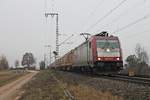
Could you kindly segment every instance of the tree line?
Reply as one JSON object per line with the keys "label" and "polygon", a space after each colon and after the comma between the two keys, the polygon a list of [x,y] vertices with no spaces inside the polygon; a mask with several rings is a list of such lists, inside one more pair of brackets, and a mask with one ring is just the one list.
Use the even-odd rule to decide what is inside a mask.
{"label": "tree line", "polygon": [[[148,68],[149,64],[149,57],[147,52],[144,47],[143,47],[139,44],[137,44],[135,48],[135,54],[129,55],[126,59],[127,64],[126,65],[127,68],[132,67],[130,68],[135,68],[140,72],[144,69]],[[35,65],[36,61],[33,54],[29,52],[26,52],[23,56],[22,58],[21,65],[28,68],[32,68],[34,67],[35,69]],[[9,64],[7,59],[6,56],[2,55],[0,57],[0,70],[8,69],[9,68]],[[39,64],[40,65],[40,69],[45,69],[45,61],[41,61]],[[20,65],[19,60],[16,60],[14,65],[15,65],[16,68]]]}
{"label": "tree line", "polygon": [[149,67],[149,59],[148,52],[145,50],[146,49],[139,44],[137,44],[135,48],[135,54],[129,55],[126,59],[127,64],[126,67],[131,68],[132,68],[136,69],[138,74],[142,74],[141,73],[143,74],[148,71]]}
{"label": "tree line", "polygon": [[[26,52],[23,56],[22,59],[21,64],[20,65],[19,60],[16,60],[14,64],[16,69],[18,67],[21,65],[28,68],[35,69],[35,59],[33,54],[31,53]],[[9,65],[8,61],[6,57],[7,56],[1,55],[0,58],[0,70],[5,70],[10,68]]]}
{"label": "tree line", "polygon": [[33,54],[29,52],[26,52],[23,56],[21,62],[18,61],[20,60],[16,60],[14,64],[16,69],[17,68],[20,66],[20,65],[25,67],[29,69],[35,69],[35,62],[36,64],[35,58]]}

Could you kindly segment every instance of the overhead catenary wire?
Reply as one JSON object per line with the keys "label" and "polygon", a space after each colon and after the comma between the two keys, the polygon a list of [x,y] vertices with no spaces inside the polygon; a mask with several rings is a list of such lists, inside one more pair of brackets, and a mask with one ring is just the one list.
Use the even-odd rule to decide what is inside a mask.
{"label": "overhead catenary wire", "polygon": [[[114,19],[112,21],[105,25],[105,27],[109,27],[110,26],[114,23],[116,23],[116,21],[121,20],[119,19],[128,13],[128,12],[132,10],[133,7],[135,11],[135,8],[141,6],[141,2],[142,4],[146,2],[143,0],[138,1],[140,2],[135,2],[137,3],[133,5],[126,10],[125,10]],[[99,29],[95,32],[98,32],[102,29]]]}
{"label": "overhead catenary wire", "polygon": [[119,32],[128,28],[131,27],[131,26],[136,24],[150,17],[150,14],[147,15],[134,21],[126,25],[121,28],[118,29],[113,32],[114,33]]}
{"label": "overhead catenary wire", "polygon": [[[44,14],[47,13],[47,0],[44,0],[44,10],[45,10]],[[47,25],[47,17],[45,17],[46,23]]]}
{"label": "overhead catenary wire", "polygon": [[70,38],[74,36],[74,34],[73,34],[70,36],[61,43],[58,45],[60,46],[70,39],[72,39]]}
{"label": "overhead catenary wire", "polygon": [[89,16],[92,16],[94,14],[98,7],[102,5],[105,0],[100,0],[102,1],[98,2],[97,6],[95,6],[95,8],[90,12]]}
{"label": "overhead catenary wire", "polygon": [[92,18],[92,17],[95,13],[98,7],[99,7],[103,4],[105,0],[100,0],[94,8],[95,9],[92,9],[87,18],[85,21],[87,21],[83,24],[86,25],[88,24],[90,20],[88,19]]}
{"label": "overhead catenary wire", "polygon": [[[125,36],[126,39],[133,39],[131,38],[129,37],[134,37],[132,38],[137,37],[139,36],[144,34],[142,33],[145,33],[150,32],[150,29],[148,30],[147,30],[140,32],[131,34],[133,35]],[[137,34],[138,34],[138,35],[137,36]]]}
{"label": "overhead catenary wire", "polygon": [[[143,23],[144,24],[144,26],[142,25],[144,27],[147,26],[147,28],[145,30],[137,31],[137,32],[132,32],[132,33],[130,32],[130,34],[124,34],[124,35],[120,35],[125,38],[128,39],[131,38],[132,39],[131,37],[139,37],[140,35],[143,35],[143,33],[147,33],[147,32],[150,32],[150,30],[148,26],[149,26],[149,22],[148,23]],[[145,22],[144,20],[143,22]],[[148,19],[147,19],[148,20]],[[142,23],[141,24],[142,24]],[[143,29],[143,28],[142,28]],[[128,33],[129,33],[129,32]],[[138,34],[138,35],[137,35]]]}
{"label": "overhead catenary wire", "polygon": [[89,27],[86,31],[86,32],[93,28],[99,23],[102,21],[111,14],[124,3],[128,0],[124,0],[122,1],[116,6],[103,16],[95,23]]}
{"label": "overhead catenary wire", "polygon": [[51,4],[52,12],[54,12],[55,4],[55,0],[51,0]]}
{"label": "overhead catenary wire", "polygon": [[[76,44],[75,46],[75,43],[77,43],[77,39],[79,39],[79,35],[81,37],[78,33],[74,32],[73,34],[69,33],[72,34],[67,38],[64,40],[62,40],[64,41],[60,43],[59,46],[61,46],[62,50],[61,48],[61,53],[62,55],[70,51],[75,47],[79,45],[81,43]],[[62,44],[66,44],[69,46],[65,46],[63,45],[62,47]],[[64,49],[62,48],[65,47]],[[68,41],[68,42],[67,43],[67,41]]]}
{"label": "overhead catenary wire", "polygon": [[44,1],[44,5],[45,9],[44,7],[45,10],[45,14],[47,11],[47,0]]}
{"label": "overhead catenary wire", "polygon": [[112,21],[111,23],[113,23],[120,19],[120,18],[128,13],[128,11],[129,11],[133,10],[131,9],[134,8],[134,11],[136,7],[143,6],[141,4],[145,3],[145,0],[143,3],[143,0],[141,2],[137,2],[137,3],[133,5],[129,8],[123,12],[113,20]]}

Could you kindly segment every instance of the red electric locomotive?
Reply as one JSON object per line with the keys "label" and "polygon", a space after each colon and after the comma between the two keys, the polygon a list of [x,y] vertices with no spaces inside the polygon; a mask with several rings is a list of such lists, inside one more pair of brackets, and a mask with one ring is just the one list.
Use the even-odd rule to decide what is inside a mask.
{"label": "red electric locomotive", "polygon": [[[90,38],[85,42],[80,45],[74,49],[69,53],[68,53],[63,57],[59,59],[59,61],[63,61],[69,57],[71,54],[70,60],[68,60],[65,62],[58,63],[57,66],[60,69],[74,70],[89,71],[107,72],[116,72],[122,69],[123,66],[122,51],[118,37],[114,36],[109,36],[107,32],[102,32],[102,33],[95,35]],[[68,66],[63,66],[66,65]],[[67,63],[68,61],[68,65]]]}

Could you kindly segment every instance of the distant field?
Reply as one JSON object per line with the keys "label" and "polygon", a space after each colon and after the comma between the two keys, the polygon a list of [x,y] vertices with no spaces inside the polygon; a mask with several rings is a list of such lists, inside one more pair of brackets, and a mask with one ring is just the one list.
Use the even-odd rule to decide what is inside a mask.
{"label": "distant field", "polygon": [[26,74],[27,74],[27,72],[23,73],[16,73],[15,71],[7,70],[3,70],[5,71],[0,71],[0,87],[13,81]]}

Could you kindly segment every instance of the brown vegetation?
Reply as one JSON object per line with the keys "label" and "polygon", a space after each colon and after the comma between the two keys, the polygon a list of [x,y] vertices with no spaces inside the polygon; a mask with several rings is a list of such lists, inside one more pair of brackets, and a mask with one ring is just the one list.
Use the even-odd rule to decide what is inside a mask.
{"label": "brown vegetation", "polygon": [[72,93],[76,98],[76,100],[124,100],[122,98],[118,96],[114,96],[109,92],[104,92],[98,91],[93,88],[87,87],[83,85],[78,85],[80,86],[70,86],[69,88]]}
{"label": "brown vegetation", "polygon": [[[76,74],[78,73],[73,73],[58,71],[59,72],[55,72],[54,74],[59,80],[65,84],[67,88],[71,93],[76,98],[80,100],[114,100],[122,100],[120,99],[127,100],[150,100],[150,87],[142,85],[140,85],[128,82],[118,81],[106,79],[101,78],[97,78],[89,77],[84,75]],[[92,98],[94,98],[96,99],[90,99]],[[100,99],[97,99],[95,98],[99,98]],[[84,99],[85,98],[87,99]]]}
{"label": "brown vegetation", "polygon": [[[130,83],[118,81],[111,80],[107,79],[99,78],[95,78],[83,75],[72,73],[60,71],[53,71],[49,70],[51,71],[41,71],[32,81],[25,85],[26,86],[22,90],[26,92],[23,95],[20,99],[21,100],[67,100],[69,99],[65,96],[64,89],[66,90],[67,89],[75,99],[76,100],[134,100],[149,100],[150,96],[149,97],[150,89],[150,88],[146,86],[138,85]],[[55,76],[59,81],[59,82],[54,78]]]}
{"label": "brown vegetation", "polygon": [[19,97],[19,94],[20,96],[22,92],[18,91],[20,90],[20,86],[21,87],[26,83],[35,75],[39,72],[35,71],[30,72],[32,71],[30,71],[29,73],[24,75],[19,75],[22,77],[19,77],[11,82],[10,82],[7,84],[1,87],[0,88],[0,100],[19,100],[15,98]]}
{"label": "brown vegetation", "polygon": [[139,44],[137,44],[135,50],[135,54],[131,55],[129,55],[126,59],[127,65],[127,69],[130,68],[128,69],[133,69],[135,73],[135,75],[149,75],[150,71],[149,70],[148,63],[149,65],[149,57],[147,51],[143,48],[145,47],[143,47]]}
{"label": "brown vegetation", "polygon": [[61,87],[53,77],[52,78],[51,71],[42,71],[40,72],[35,76],[33,80],[26,84],[22,89],[22,91],[25,91],[20,99],[21,100],[67,100],[67,98],[65,97],[63,89]]}
{"label": "brown vegetation", "polygon": [[13,71],[5,70],[4,71],[0,71],[0,87],[13,81],[26,74],[28,73],[17,73]]}
{"label": "brown vegetation", "polygon": [[[41,71],[41,72],[37,74],[33,80],[27,84],[26,84],[22,90],[23,91],[25,91],[20,99],[21,100],[67,100],[67,98],[64,93],[64,89],[64,88],[67,89],[70,91],[71,95],[75,97],[75,100],[124,100],[121,97],[117,96],[113,96],[111,93],[107,92],[102,92],[95,89],[91,87],[88,87],[84,85],[70,84],[68,84],[61,79],[55,74],[59,74],[53,71]],[[59,79],[60,79],[61,83],[62,84],[58,83],[58,81],[54,79],[53,74]],[[63,88],[61,87],[65,87]]]}

